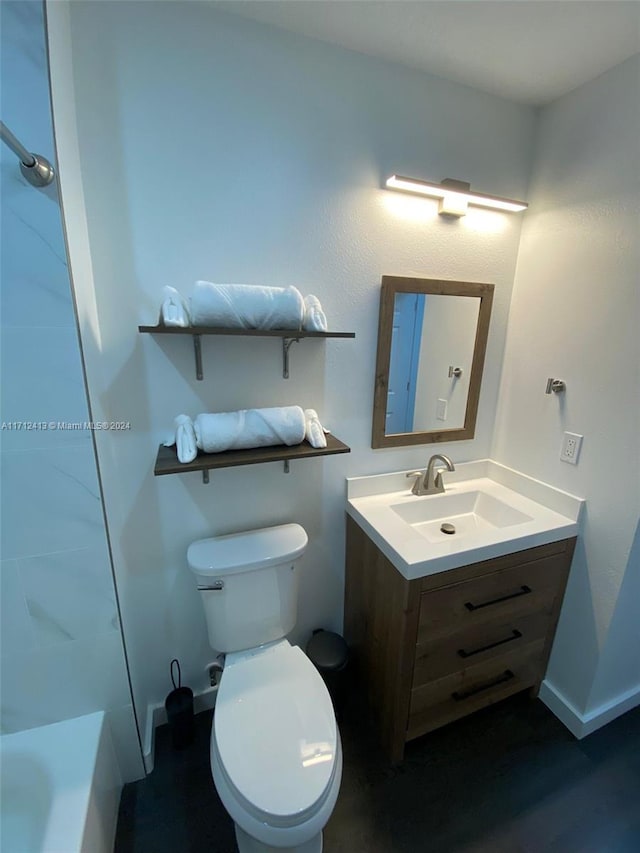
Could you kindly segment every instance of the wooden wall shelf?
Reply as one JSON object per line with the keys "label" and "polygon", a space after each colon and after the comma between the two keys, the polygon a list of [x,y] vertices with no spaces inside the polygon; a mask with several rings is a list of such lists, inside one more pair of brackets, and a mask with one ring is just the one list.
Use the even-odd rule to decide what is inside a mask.
{"label": "wooden wall shelf", "polygon": [[329,338],[355,338],[355,332],[326,332],[286,329],[272,329],[268,330],[193,326],[187,327],[150,326],[140,325],[138,329],[140,333],[178,335],[190,335],[193,339],[197,379],[202,381],[203,377],[201,346],[201,335],[231,336],[272,337],[278,337],[282,339],[283,372],[283,378],[289,378],[289,349],[292,344],[304,338],[324,339]]}
{"label": "wooden wall shelf", "polygon": [[322,456],[349,453],[351,449],[332,434],[327,434],[327,448],[314,448],[306,441],[294,446],[281,445],[243,450],[233,450],[209,454],[200,452],[194,461],[182,464],[178,459],[175,447],[160,446],[153,471],[156,476],[197,471],[203,471],[203,482],[209,483],[209,471],[213,469],[280,461],[284,462],[284,471],[289,472],[289,463],[294,460]]}

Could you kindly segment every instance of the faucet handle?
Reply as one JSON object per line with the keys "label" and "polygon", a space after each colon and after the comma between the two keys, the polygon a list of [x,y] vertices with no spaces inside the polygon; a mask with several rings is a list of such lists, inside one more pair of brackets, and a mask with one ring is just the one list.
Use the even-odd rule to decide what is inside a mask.
{"label": "faucet handle", "polygon": [[414,484],[414,488],[419,481],[419,480],[425,476],[425,472],[423,471],[412,471],[414,472],[409,472],[405,474],[406,478],[408,478],[415,477],[416,479]]}
{"label": "faucet handle", "polygon": [[447,470],[446,468],[438,468],[435,475],[434,480],[434,484],[436,488],[444,491],[444,484],[442,476]]}
{"label": "faucet handle", "polygon": [[421,488],[420,484],[424,477],[424,471],[414,471],[406,473],[406,478],[415,477],[411,492],[416,495],[422,494]]}

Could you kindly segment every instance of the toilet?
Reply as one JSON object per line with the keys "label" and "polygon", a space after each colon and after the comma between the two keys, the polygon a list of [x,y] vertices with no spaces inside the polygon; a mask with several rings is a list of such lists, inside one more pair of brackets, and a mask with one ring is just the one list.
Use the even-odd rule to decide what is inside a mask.
{"label": "toilet", "polygon": [[234,821],[239,853],[322,853],[322,831],[334,808],[340,786],[342,770],[342,747],[331,700],[322,678],[302,650],[285,639],[296,623],[299,563],[309,539],[299,524],[287,524],[199,540],[188,546],[187,560],[202,596],[211,648],[226,655],[216,700],[210,743],[211,771],[220,799]]}

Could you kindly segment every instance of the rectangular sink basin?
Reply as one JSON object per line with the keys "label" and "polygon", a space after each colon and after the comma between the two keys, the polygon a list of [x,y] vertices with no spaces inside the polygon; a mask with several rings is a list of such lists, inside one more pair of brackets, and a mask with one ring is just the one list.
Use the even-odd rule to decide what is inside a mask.
{"label": "rectangular sink basin", "polygon": [[[445,493],[418,496],[412,495],[405,471],[348,479],[347,511],[404,577],[411,580],[556,541],[576,535],[583,500],[490,460],[479,460],[475,462],[457,464],[455,472],[445,472]],[[447,533],[442,530],[442,525],[452,525],[455,532]]]}
{"label": "rectangular sink basin", "polygon": [[390,509],[420,534],[429,540],[436,543],[447,540],[458,539],[495,528],[504,528],[530,521],[532,517],[483,491],[476,490],[455,494],[444,494],[428,496],[411,503],[390,504]]}

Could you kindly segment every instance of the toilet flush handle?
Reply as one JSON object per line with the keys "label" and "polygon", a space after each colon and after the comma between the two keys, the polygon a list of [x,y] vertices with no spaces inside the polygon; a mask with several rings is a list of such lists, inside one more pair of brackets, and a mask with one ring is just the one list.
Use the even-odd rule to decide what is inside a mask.
{"label": "toilet flush handle", "polygon": [[216,580],[207,585],[203,584],[198,584],[197,589],[200,591],[221,591],[224,587],[224,580]]}

